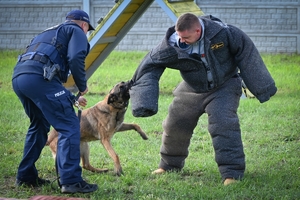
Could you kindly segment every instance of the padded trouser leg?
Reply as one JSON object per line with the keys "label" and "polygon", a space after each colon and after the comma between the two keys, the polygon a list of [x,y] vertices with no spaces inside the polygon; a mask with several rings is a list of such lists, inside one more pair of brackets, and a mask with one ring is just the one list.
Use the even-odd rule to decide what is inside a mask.
{"label": "padded trouser leg", "polygon": [[[221,87],[218,91],[218,95],[212,99],[205,109],[208,115],[208,120],[209,124],[208,129],[211,135],[214,149],[215,151],[215,159],[218,165],[223,180],[227,178],[231,178],[238,179],[242,178],[244,173],[245,167],[245,157],[241,137],[241,133],[239,121],[237,113],[240,97],[241,90],[239,84],[235,84],[236,79],[233,78],[224,84],[228,87]],[[237,93],[233,91],[238,91]]]}
{"label": "padded trouser leg", "polygon": [[162,138],[162,144],[160,152],[161,154],[161,161],[158,167],[168,170],[179,170],[183,168],[185,159],[188,155],[188,148],[190,144],[190,140],[192,136],[194,128],[196,127],[198,120],[200,116],[203,112],[198,106],[196,94],[190,92],[185,90],[186,85],[183,83],[181,83],[174,92],[174,99],[172,103],[169,108],[169,113],[167,117],[163,123],[164,132]]}

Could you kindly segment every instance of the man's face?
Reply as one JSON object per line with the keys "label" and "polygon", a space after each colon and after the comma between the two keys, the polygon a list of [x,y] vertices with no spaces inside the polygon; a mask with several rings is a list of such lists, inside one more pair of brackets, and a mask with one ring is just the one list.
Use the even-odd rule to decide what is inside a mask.
{"label": "man's face", "polygon": [[178,31],[177,32],[177,33],[180,39],[180,41],[190,45],[191,44],[195,43],[200,37],[201,33],[201,30],[198,28],[192,30]]}
{"label": "man's face", "polygon": [[81,26],[85,34],[87,34],[89,28],[89,24],[87,22],[83,22]]}

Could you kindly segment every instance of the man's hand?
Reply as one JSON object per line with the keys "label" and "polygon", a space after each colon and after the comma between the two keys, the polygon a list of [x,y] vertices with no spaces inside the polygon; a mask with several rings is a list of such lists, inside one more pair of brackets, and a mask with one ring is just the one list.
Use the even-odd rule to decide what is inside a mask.
{"label": "man's hand", "polygon": [[81,95],[78,99],[78,101],[79,105],[85,107],[87,104],[87,100],[82,96]]}

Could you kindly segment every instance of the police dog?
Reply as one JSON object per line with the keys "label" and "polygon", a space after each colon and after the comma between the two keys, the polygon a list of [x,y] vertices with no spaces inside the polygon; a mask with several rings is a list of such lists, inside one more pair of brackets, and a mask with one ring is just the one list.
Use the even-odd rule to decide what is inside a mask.
{"label": "police dog", "polygon": [[[129,100],[130,96],[129,94],[129,90],[131,86],[131,82],[130,81],[126,82],[121,82],[115,85],[104,99],[96,104],[92,107],[87,109],[82,110],[80,125],[81,138],[80,145],[80,152],[82,164],[82,167],[87,170],[94,172],[107,172],[109,169],[103,169],[95,168],[90,164],[89,157],[89,147],[88,142],[97,140],[101,140],[100,141],[114,162],[114,173],[119,176],[123,173],[119,158],[111,145],[110,141],[115,133],[122,131],[133,130],[137,131],[144,140],[147,140],[148,138],[144,131],[136,124],[127,123],[123,123]],[[51,149],[54,160],[56,157],[56,153],[58,136],[58,132],[53,129],[50,132],[47,143]]]}

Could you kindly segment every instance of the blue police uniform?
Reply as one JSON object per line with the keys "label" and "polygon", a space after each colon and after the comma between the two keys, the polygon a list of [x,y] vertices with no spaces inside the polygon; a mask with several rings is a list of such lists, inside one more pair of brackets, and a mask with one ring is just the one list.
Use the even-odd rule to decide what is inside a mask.
{"label": "blue police uniform", "polygon": [[[47,140],[47,135],[51,125],[60,133],[58,141],[57,156],[58,171],[60,175],[60,183],[64,185],[83,181],[81,175],[82,170],[80,166],[80,128],[79,121],[74,110],[73,105],[74,95],[61,84],[66,82],[70,70],[71,71],[76,85],[81,93],[87,89],[84,66],[84,60],[89,51],[89,45],[86,35],[79,25],[73,22],[69,21],[64,23],[46,30],[35,37],[27,48],[25,53],[21,55],[14,69],[12,80],[13,89],[22,103],[26,113],[30,119],[30,125],[26,137],[23,157],[18,169],[17,176],[17,180],[25,182],[38,179],[38,173],[35,164]],[[43,78],[44,68],[58,63],[60,69],[50,82]]]}

